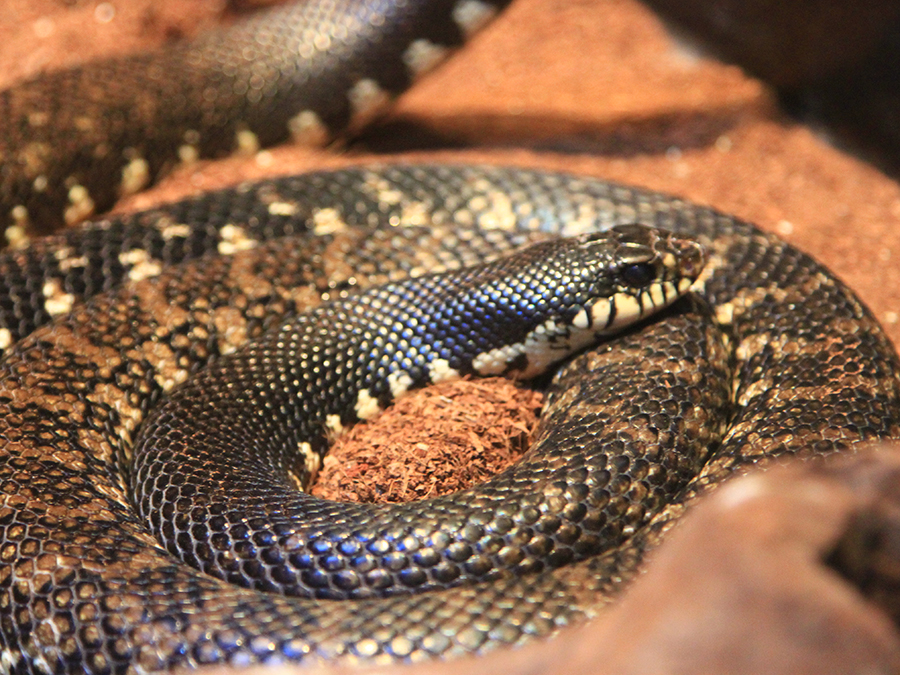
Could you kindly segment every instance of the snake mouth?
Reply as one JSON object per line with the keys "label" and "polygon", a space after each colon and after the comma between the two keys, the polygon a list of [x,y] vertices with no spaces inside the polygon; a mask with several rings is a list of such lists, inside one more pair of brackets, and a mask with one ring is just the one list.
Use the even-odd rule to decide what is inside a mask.
{"label": "snake mouth", "polygon": [[616,333],[666,307],[682,296],[694,281],[690,277],[676,277],[675,279],[661,280],[639,290],[633,289],[618,292],[611,296],[594,302],[589,311],[591,323],[595,328],[593,335],[597,337],[605,337]]}

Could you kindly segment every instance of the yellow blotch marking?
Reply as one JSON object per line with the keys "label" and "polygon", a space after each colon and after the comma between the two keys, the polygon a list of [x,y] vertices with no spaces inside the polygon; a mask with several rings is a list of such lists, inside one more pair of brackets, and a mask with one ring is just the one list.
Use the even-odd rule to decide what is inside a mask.
{"label": "yellow blotch marking", "polygon": [[9,215],[15,224],[21,226],[26,226],[29,221],[29,216],[27,208],[23,205],[20,204],[15,206],[10,209]]}
{"label": "yellow blotch marking", "polygon": [[496,13],[496,9],[489,4],[476,0],[460,0],[454,7],[452,11],[452,18],[465,36],[471,36],[493,18]]}
{"label": "yellow blotch marking", "polygon": [[460,373],[451,367],[448,361],[444,359],[435,359],[428,365],[429,374],[430,378],[433,383],[439,383],[460,378]]}
{"label": "yellow blotch marking", "polygon": [[42,111],[36,111],[28,114],[27,118],[29,125],[36,128],[46,126],[50,119],[49,113]]}
{"label": "yellow blotch marking", "polygon": [[737,318],[770,295],[775,302],[782,303],[787,299],[787,291],[775,286],[762,286],[749,289],[743,289],[728,302],[720,305],[716,308],[716,321],[722,325],[729,325]]}
{"label": "yellow blotch marking", "polygon": [[238,155],[247,156],[251,156],[260,150],[260,143],[257,135],[252,131],[248,129],[241,129],[235,135],[235,150]]}
{"label": "yellow blotch marking", "polygon": [[399,190],[391,183],[382,176],[375,173],[366,173],[362,187],[367,194],[376,199],[382,204],[389,206],[393,206],[401,203],[404,197],[403,192]]}
{"label": "yellow blotch marking", "polygon": [[294,216],[299,210],[297,204],[290,202],[281,201],[270,203],[267,209],[271,215],[282,216]]}
{"label": "yellow blotch marking", "polygon": [[219,335],[217,342],[221,354],[227,354],[232,352],[247,341],[247,324],[246,320],[238,309],[230,307],[223,307],[213,311],[213,322]]}
{"label": "yellow blotch marking", "polygon": [[312,218],[314,226],[313,230],[316,235],[320,235],[331,234],[342,230],[348,227],[346,223],[341,217],[340,213],[335,208],[324,208],[316,210],[313,214]]}
{"label": "yellow blotch marking", "polygon": [[564,225],[563,233],[567,236],[573,236],[595,231],[598,225],[598,209],[592,204],[583,203],[578,205],[577,215],[573,218],[567,220]]}
{"label": "yellow blotch marking", "polygon": [[138,350],[137,359],[144,358],[154,369],[154,379],[164,392],[168,392],[177,385],[182,383],[188,378],[189,370],[178,366],[174,353],[169,346],[163,343],[154,341],[148,341],[141,344]]}
{"label": "yellow blotch marking", "polygon": [[468,202],[469,209],[476,214],[477,223],[484,229],[512,230],[517,222],[511,199],[506,195],[495,190],[491,190],[488,194],[475,196]]}
{"label": "yellow blotch marking", "polygon": [[59,280],[55,279],[51,279],[46,282],[42,288],[42,293],[45,299],[44,306],[47,312],[52,316],[68,313],[72,309],[75,299],[73,295],[64,291]]}
{"label": "yellow blotch marking", "polygon": [[95,120],[93,117],[85,115],[79,115],[73,119],[74,126],[80,131],[87,132],[94,130],[95,126]]}
{"label": "yellow blotch marking", "polygon": [[146,250],[142,249],[131,249],[131,250],[120,253],[118,257],[120,262],[126,266],[130,266],[128,274],[129,279],[133,281],[139,281],[143,279],[159,275],[162,270],[162,263],[152,258]]}
{"label": "yellow blotch marking", "polygon": [[94,212],[95,205],[86,187],[76,184],[69,188],[68,194],[68,198],[70,205],[65,209],[64,218],[67,224],[74,224],[83,220],[89,216]]}
{"label": "yellow blotch marking", "polygon": [[184,164],[191,164],[196,162],[199,158],[199,151],[200,135],[198,131],[191,129],[184,132],[183,137],[184,143],[178,149],[179,160]]}
{"label": "yellow blotch marking", "polygon": [[121,191],[122,195],[130,195],[138,192],[148,185],[150,181],[150,169],[149,164],[143,157],[134,157],[122,168]]}
{"label": "yellow blotch marking", "polygon": [[185,238],[190,235],[191,229],[189,225],[177,223],[166,223],[158,225],[163,239],[168,240],[179,237]]}
{"label": "yellow blotch marking", "polygon": [[299,442],[298,449],[301,455],[304,459],[305,468],[309,477],[307,481],[309,483],[313,482],[321,468],[322,460],[320,456],[314,452],[311,445],[307,442]]}
{"label": "yellow blotch marking", "polygon": [[199,159],[199,151],[196,146],[188,144],[181,144],[178,149],[177,152],[179,160],[182,164],[190,165],[196,163]]}
{"label": "yellow blotch marking", "polygon": [[86,395],[87,399],[93,403],[109,406],[117,412],[119,416],[120,427],[116,430],[118,435],[123,438],[126,445],[132,446],[132,433],[144,418],[141,409],[130,405],[123,391],[113,383],[104,382],[96,385],[92,391]]}
{"label": "yellow blotch marking", "polygon": [[409,374],[405,371],[392,371],[388,376],[388,382],[393,398],[398,398],[404,395],[412,385],[413,381]]}
{"label": "yellow blotch marking", "polygon": [[376,417],[382,410],[378,400],[370,394],[368,390],[364,389],[359,392],[355,406],[355,413],[360,420],[370,420]]}
{"label": "yellow blotch marking", "polygon": [[243,228],[231,224],[223,226],[220,232],[221,240],[218,245],[218,252],[223,255],[230,255],[236,252],[251,249],[257,246],[258,242],[254,239],[248,236]]}
{"label": "yellow blotch marking", "polygon": [[74,268],[85,267],[88,265],[88,260],[87,256],[83,255],[78,257],[64,258],[59,260],[58,264],[60,271],[68,271]]}
{"label": "yellow blotch marking", "polygon": [[370,78],[363,78],[351,87],[348,93],[348,99],[352,113],[352,121],[350,126],[357,129],[365,125],[381,112],[390,102],[390,95],[374,80]]}
{"label": "yellow blotch marking", "polygon": [[345,429],[338,414],[331,414],[326,416],[325,424],[329,439],[332,441],[343,433],[344,433]]}
{"label": "yellow blotch marking", "polygon": [[404,203],[401,213],[399,225],[406,227],[428,225],[431,221],[431,214],[426,204],[416,201]]}
{"label": "yellow blotch marking", "polygon": [[430,70],[446,57],[449,50],[447,47],[434,43],[426,39],[419,39],[413,41],[404,52],[403,57],[404,63],[414,78]]}
{"label": "yellow blotch marking", "polygon": [[37,176],[43,174],[47,166],[47,159],[51,154],[52,148],[48,143],[38,142],[33,142],[26,145],[19,154],[19,159],[25,166],[25,174]]}
{"label": "yellow blotch marking", "polygon": [[294,142],[305,146],[314,147],[321,147],[327,144],[330,139],[330,134],[327,127],[322,121],[320,117],[312,110],[303,110],[288,121],[288,126],[289,132]]}

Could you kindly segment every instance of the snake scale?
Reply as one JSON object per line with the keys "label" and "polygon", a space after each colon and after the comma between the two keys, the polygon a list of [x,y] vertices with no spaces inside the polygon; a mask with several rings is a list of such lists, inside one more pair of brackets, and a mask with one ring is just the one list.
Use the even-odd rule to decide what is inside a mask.
{"label": "snake scale", "polygon": [[[697,494],[743,468],[779,456],[829,454],[871,439],[900,437],[900,364],[886,336],[855,295],[810,257],[746,222],[672,197],[587,178],[526,169],[444,165],[382,165],[282,178],[201,195],[150,211],[98,221],[0,254],[0,343],[7,352],[0,364],[0,641],[0,671],[17,673],[150,672],[209,663],[377,662],[447,657],[521,643],[599,613]],[[291,597],[271,593],[273,576],[249,581],[245,553],[268,544],[274,533],[251,517],[232,527],[232,564],[217,578],[178,560],[150,533],[129,492],[134,441],[151,410],[205,364],[214,363],[306,308],[435,269],[457,270],[555,235],[578,236],[638,222],[700,240],[710,257],[689,298],[660,317],[568,361],[552,380],[534,450],[546,459],[498,477],[500,500],[475,500],[463,515],[437,519],[438,529],[417,526],[429,502],[357,511],[345,525],[350,538],[313,537],[300,547],[282,535],[293,565],[321,581]],[[266,144],[287,134],[321,136],[370,114],[369,102],[406,85],[410,74],[390,80],[402,61],[453,43],[496,6],[464,2],[302,3],[174,51],[194,69],[225,62],[228,83],[199,89],[208,103],[187,124],[157,124],[161,108],[148,105],[144,130],[177,129],[168,139],[115,136],[120,115],[96,112],[91,125],[71,111],[80,100],[96,105],[91,68],[152,74],[152,84],[166,79],[176,62],[147,57],[97,66],[2,94],[3,106],[26,111],[3,135],[14,167],[4,171],[0,192],[17,228],[38,225],[45,207],[52,220],[74,220],[109,200],[92,183],[94,172],[116,175],[110,195],[158,169],[172,153],[218,152],[237,138]],[[75,175],[86,156],[52,174],[63,145],[38,134],[67,124],[99,133],[109,119],[109,145],[90,136],[91,157],[114,163]],[[195,522],[174,501],[158,509],[175,513],[176,539],[215,546],[216,518]],[[352,573],[398,572],[382,598],[349,582]],[[263,87],[269,69],[316,85],[323,99],[305,98],[280,79]],[[117,77],[125,94],[161,91],[137,77]],[[271,138],[261,136],[257,121],[283,110]],[[262,51],[275,55],[256,66],[236,58]],[[366,523],[381,517],[389,524],[373,539]],[[322,502],[310,510],[328,520],[334,506]],[[335,30],[362,37],[335,45]],[[287,61],[282,36],[302,62]],[[215,127],[225,131],[216,142],[204,136]],[[296,48],[299,34],[316,47]],[[290,106],[274,105],[282,89]],[[55,128],[41,113],[61,118]]]}

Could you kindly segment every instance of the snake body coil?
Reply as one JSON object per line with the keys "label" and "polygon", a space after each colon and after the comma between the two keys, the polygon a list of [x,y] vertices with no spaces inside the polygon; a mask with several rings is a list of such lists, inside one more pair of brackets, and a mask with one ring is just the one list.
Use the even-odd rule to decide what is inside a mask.
{"label": "snake body coil", "polygon": [[[473,374],[537,375],[569,354],[674,302],[689,286],[703,267],[700,247],[648,228],[624,225],[608,232],[535,244],[508,258],[458,270],[393,282],[315,309],[218,360],[175,390],[146,420],[134,443],[134,499],[141,517],[171,553],[211,575],[263,590],[330,599],[372,597],[480,581],[541,563],[533,540],[534,510],[583,531],[571,540],[550,533],[555,560],[582,558],[597,549],[605,527],[599,510],[565,506],[544,494],[548,483],[568,481],[564,472],[548,471],[547,460],[559,450],[553,446],[536,448],[518,467],[489,482],[444,498],[385,508],[325,501],[296,490],[307,486],[337,430],[373,415],[409,389]],[[497,544],[489,549],[469,540],[480,527],[494,532]],[[607,474],[606,462],[596,463],[582,446],[586,472]],[[590,474],[579,485],[598,480]]]}
{"label": "snake body coil", "polygon": [[[114,218],[0,254],[0,348],[7,350],[0,373],[0,669],[16,673],[153,672],[184,664],[418,660],[478,652],[552,633],[571,622],[595,615],[634,573],[641,559],[697,495],[734,472],[777,456],[829,454],[871,439],[900,437],[900,364],[887,338],[854,294],[807,255],[739,220],[676,199],[595,180],[539,171],[464,166],[379,166],[279,179],[200,196],[144,213]],[[689,303],[566,364],[551,384],[538,439],[541,459],[490,484],[511,506],[488,508],[476,497],[461,511],[436,509],[430,528],[417,529],[400,509],[371,537],[365,521],[336,522],[354,537],[310,536],[288,561],[310,584],[303,598],[266,592],[286,583],[272,572],[285,561],[250,556],[280,537],[290,556],[291,533],[255,523],[227,523],[228,545],[217,551],[218,513],[196,513],[171,484],[157,505],[170,524],[159,523],[164,536],[201,559],[207,546],[233,585],[178,560],[149,531],[128,488],[132,479],[152,488],[152,471],[131,469],[136,438],[151,409],[208,363],[223,362],[293,314],[381,283],[476,264],[553,235],[575,236],[638,223],[699,239],[711,255]],[[37,171],[23,185],[51,183],[40,150],[53,142],[43,141],[16,154]],[[14,218],[35,217],[39,204],[3,187]],[[391,577],[396,566],[397,580],[378,598],[353,579]],[[281,392],[276,370],[265,359],[254,362],[251,373]],[[68,184],[67,206],[84,207],[81,177]],[[349,512],[319,502],[318,517],[343,519]],[[408,53],[409,40],[389,38],[393,55]],[[50,91],[22,103],[27,118]],[[362,518],[380,518],[379,506]]]}
{"label": "snake body coil", "polygon": [[[427,658],[477,651],[547,633],[598,610],[695,494],[743,466],[786,454],[832,452],[871,438],[897,437],[900,414],[896,357],[882,332],[853,294],[803,253],[732,218],[673,199],[593,180],[516,169],[389,166],[289,178],[200,197],[152,212],[99,224],[51,243],[7,254],[2,265],[18,298],[11,314],[23,317],[42,295],[24,291],[48,285],[68,290],[128,259],[121,272],[138,277],[196,237],[182,219],[201,222],[225,203],[234,207],[215,239],[210,224],[197,227],[209,246],[241,253],[207,258],[97,297],[17,342],[0,365],[2,523],[0,623],[7,662],[15,671],[154,671],[178,664]],[[381,599],[334,601],[285,597],[230,585],[176,561],[149,535],[126,490],[133,437],[151,405],[202,363],[261,333],[287,313],[366,284],[435,267],[456,268],[551,233],[576,234],[636,220],[698,238],[712,253],[696,289],[713,310],[684,310],[577,358],[556,377],[537,443],[549,449],[542,471],[524,478],[530,487],[542,475],[541,499],[552,511],[526,497],[518,504],[527,556],[517,574],[491,572],[484,559],[505,556],[503,537],[515,520],[506,512],[443,523],[463,535],[464,546],[448,551],[486,582]],[[398,522],[398,538],[368,544],[424,571],[441,565],[428,541],[441,531],[410,537]],[[366,547],[320,539],[308,551],[313,570],[339,565],[342,558],[367,564]],[[409,213],[428,214],[430,225],[403,224]],[[122,242],[151,244],[159,235],[163,247],[119,248]],[[328,216],[330,234],[307,238]],[[237,555],[233,576],[248,572]],[[249,536],[235,550],[259,544]],[[289,233],[268,244],[257,238]]]}
{"label": "snake body coil", "polygon": [[402,2],[378,0],[310,0],[277,5],[231,26],[170,47],[164,51],[86,63],[72,69],[42,74],[0,93],[0,213],[14,229],[6,234],[13,241],[20,241],[23,229],[43,234],[110,208],[118,197],[140,190],[177,162],[241,152],[247,153],[291,138],[302,144],[323,145],[372,121],[399,94],[506,6],[510,0],[437,0]]}

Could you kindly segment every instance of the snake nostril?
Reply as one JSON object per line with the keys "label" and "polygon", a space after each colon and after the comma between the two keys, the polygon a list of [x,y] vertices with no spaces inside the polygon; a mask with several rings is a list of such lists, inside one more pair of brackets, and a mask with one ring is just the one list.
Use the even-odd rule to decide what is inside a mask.
{"label": "snake nostril", "polygon": [[682,274],[686,277],[694,279],[699,275],[706,263],[706,253],[704,248],[700,243],[689,241],[683,241],[680,252],[680,269]]}

